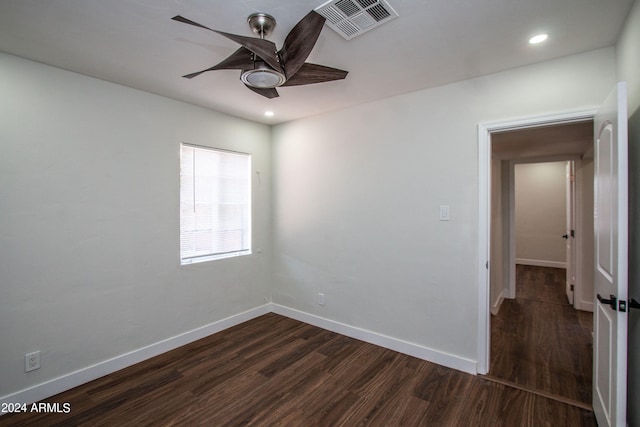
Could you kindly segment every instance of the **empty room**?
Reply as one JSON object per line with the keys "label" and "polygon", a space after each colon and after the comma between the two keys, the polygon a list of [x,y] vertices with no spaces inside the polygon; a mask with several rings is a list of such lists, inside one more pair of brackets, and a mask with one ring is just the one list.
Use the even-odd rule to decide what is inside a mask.
{"label": "empty room", "polygon": [[[500,0],[475,2],[374,0],[221,2],[152,0],[6,0],[0,4],[0,425],[448,425],[561,425],[640,426],[640,355],[637,225],[640,152],[640,0],[614,0],[609,2]],[[579,244],[589,232],[592,248],[583,251],[572,304],[593,354],[579,362],[591,373],[591,390],[569,390],[574,378],[557,381],[563,392],[541,390],[508,376],[493,375],[502,355],[515,341],[492,336],[501,312],[518,303],[516,261],[515,232],[510,215],[516,160],[499,151],[501,136],[529,129],[587,125],[589,150],[564,157],[540,156],[538,141],[517,147],[528,162],[567,161],[592,165],[592,177],[579,181],[593,193],[592,207],[581,211],[579,232],[559,241]],[[510,360],[511,375],[559,338],[551,334]],[[567,270],[566,259],[552,266]]]}

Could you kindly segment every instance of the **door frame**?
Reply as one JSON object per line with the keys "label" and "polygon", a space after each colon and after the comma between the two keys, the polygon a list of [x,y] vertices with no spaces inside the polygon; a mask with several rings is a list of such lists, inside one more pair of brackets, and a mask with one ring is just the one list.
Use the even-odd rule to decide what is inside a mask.
{"label": "door frame", "polygon": [[576,308],[576,295],[582,295],[576,287],[581,283],[577,281],[577,252],[578,247],[577,236],[581,234],[575,232],[582,229],[581,224],[577,223],[578,217],[576,213],[578,207],[576,194],[580,190],[576,172],[579,165],[580,159],[566,162],[565,169],[566,173],[565,178],[565,195],[566,205],[565,209],[566,217],[566,235],[568,236],[565,243],[566,253],[566,265],[565,292],[572,307]]}
{"label": "door frame", "polygon": [[491,158],[492,154],[491,133],[495,132],[580,122],[593,120],[598,107],[593,108],[581,109],[495,121],[491,122],[482,122],[478,124],[478,139],[479,207],[478,264],[477,262],[479,287],[478,296],[478,324],[477,367],[477,374],[485,374],[489,373],[490,355],[490,261],[491,211]]}
{"label": "door frame", "polygon": [[[509,205],[508,210],[507,222],[509,244],[508,245],[507,258],[508,266],[507,287],[508,291],[505,298],[516,299],[516,255],[515,204],[515,169],[516,165],[536,163],[568,162],[572,162],[576,165],[580,165],[580,156],[576,155],[561,155],[559,156],[547,156],[525,159],[515,159],[508,160],[508,167],[509,167],[507,188]],[[581,252],[581,239],[579,232],[574,238],[574,249],[580,248],[574,252]],[[574,226],[577,231],[580,227],[581,223],[581,218],[576,218]],[[581,265],[578,264],[578,260],[574,258],[574,266],[579,274]],[[581,190],[580,184],[576,179],[575,186],[576,190]],[[571,304],[575,309],[582,309],[577,304]],[[574,289],[579,293],[578,283]],[[489,235],[489,244],[491,244],[491,235]]]}

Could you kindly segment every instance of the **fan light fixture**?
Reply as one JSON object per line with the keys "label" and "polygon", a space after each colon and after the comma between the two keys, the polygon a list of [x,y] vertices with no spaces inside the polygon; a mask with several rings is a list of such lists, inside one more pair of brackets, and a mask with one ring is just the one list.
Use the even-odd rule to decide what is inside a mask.
{"label": "fan light fixture", "polygon": [[274,88],[283,84],[286,80],[284,75],[272,69],[262,61],[256,61],[254,69],[243,71],[240,78],[246,84],[252,87],[261,88]]}

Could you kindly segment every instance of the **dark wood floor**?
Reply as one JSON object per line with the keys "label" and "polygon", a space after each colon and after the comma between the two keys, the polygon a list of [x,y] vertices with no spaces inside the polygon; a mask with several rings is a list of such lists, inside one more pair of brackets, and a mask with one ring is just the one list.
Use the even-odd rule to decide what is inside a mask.
{"label": "dark wood floor", "polygon": [[43,426],[203,425],[220,426],[353,426],[366,424],[377,426],[596,426],[592,412],[440,366],[353,339],[274,314],[268,314],[48,399],[52,403],[71,403],[70,414],[13,414],[0,417],[0,424],[4,426],[32,425]]}
{"label": "dark wood floor", "polygon": [[491,354],[490,375],[544,392],[570,399],[590,405],[592,400],[592,313],[576,310],[568,304],[565,292],[565,269],[518,265],[516,269],[516,299],[504,301],[498,314],[491,319]]}

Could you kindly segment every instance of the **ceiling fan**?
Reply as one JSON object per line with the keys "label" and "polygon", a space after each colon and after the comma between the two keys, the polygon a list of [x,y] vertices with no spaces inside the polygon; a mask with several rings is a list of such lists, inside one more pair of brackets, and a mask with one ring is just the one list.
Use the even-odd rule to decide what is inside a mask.
{"label": "ceiling fan", "polygon": [[248,16],[248,23],[253,32],[258,34],[260,38],[241,36],[212,29],[178,15],[171,19],[212,31],[238,43],[242,46],[227,58],[210,68],[183,76],[190,79],[208,71],[223,69],[241,69],[241,80],[251,90],[268,98],[279,97],[276,87],[304,85],[344,79],[349,72],[334,68],[305,62],[317,40],[325,22],[325,18],[312,10],[294,26],[285,39],[282,49],[278,51],[274,43],[265,39],[275,28],[276,22],[272,16],[264,13],[256,13]]}

